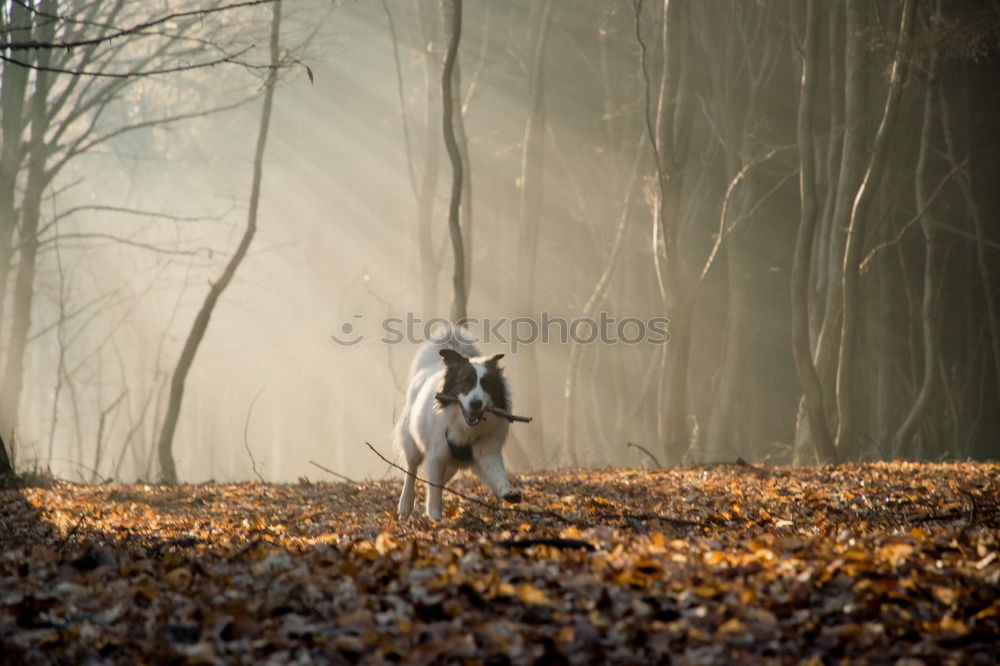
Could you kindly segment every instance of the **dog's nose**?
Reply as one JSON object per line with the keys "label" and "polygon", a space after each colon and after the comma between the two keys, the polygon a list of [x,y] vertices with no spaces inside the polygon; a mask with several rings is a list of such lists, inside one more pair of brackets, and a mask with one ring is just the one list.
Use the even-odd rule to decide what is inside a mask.
{"label": "dog's nose", "polygon": [[470,401],[469,405],[472,410],[477,411],[481,410],[483,406],[482,400],[478,399],[474,399]]}

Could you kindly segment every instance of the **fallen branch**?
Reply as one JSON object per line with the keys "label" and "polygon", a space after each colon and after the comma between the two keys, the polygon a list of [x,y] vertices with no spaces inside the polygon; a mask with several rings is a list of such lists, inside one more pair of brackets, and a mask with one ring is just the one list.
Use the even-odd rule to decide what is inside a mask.
{"label": "fallen branch", "polygon": [[529,538],[525,539],[511,539],[494,542],[498,545],[509,548],[526,548],[541,545],[558,548],[575,548],[590,551],[596,550],[594,545],[586,541],[578,539],[556,538]]}
{"label": "fallen branch", "polygon": [[309,463],[326,472],[344,480],[349,483],[356,483],[352,479],[319,464],[312,460],[308,460]]}
{"label": "fallen branch", "polygon": [[766,467],[755,465],[747,461],[738,454],[735,465],[749,470],[768,477],[769,473]]}
{"label": "fallen branch", "polygon": [[[505,418],[510,422],[521,422],[528,423],[532,421],[532,417],[518,416],[491,405],[485,407],[484,411],[488,412],[501,417]],[[458,398],[454,396],[438,392],[435,396],[437,400],[450,403],[459,402]]]}
{"label": "fallen branch", "polygon": [[630,442],[627,442],[627,447],[633,447],[638,449],[647,455],[654,463],[658,468],[662,467],[658,459],[647,449],[644,446]]}
{"label": "fallen branch", "polygon": [[209,545],[213,542],[205,539],[188,535],[181,536],[167,540],[162,540],[150,546],[149,552],[158,557],[166,550],[173,547],[187,548],[199,545]]}

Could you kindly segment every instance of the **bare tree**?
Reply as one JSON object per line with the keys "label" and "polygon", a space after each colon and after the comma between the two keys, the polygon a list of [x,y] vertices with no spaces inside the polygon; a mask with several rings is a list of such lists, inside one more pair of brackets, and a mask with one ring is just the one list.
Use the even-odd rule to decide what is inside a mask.
{"label": "bare tree", "polygon": [[[519,300],[518,307],[529,317],[535,316],[539,230],[543,212],[546,111],[545,104],[545,53],[554,0],[547,0],[532,10],[540,13],[539,19],[528,24],[532,26],[531,52],[528,68],[528,109],[521,149],[520,194],[518,236],[518,263],[516,293]],[[525,402],[533,407],[535,415],[535,432],[540,434],[537,447],[530,447],[543,456],[544,425],[538,362],[535,345],[526,345],[519,365],[523,372],[524,380]],[[567,442],[569,449],[573,450],[572,442]]]}
{"label": "bare tree", "polygon": [[923,282],[920,315],[922,342],[922,375],[916,395],[904,419],[892,438],[891,453],[897,456],[907,449],[926,415],[934,388],[937,371],[937,335],[936,294],[939,288],[941,270],[935,221],[928,209],[930,205],[927,188],[927,176],[931,150],[932,130],[934,123],[934,98],[938,91],[937,70],[938,52],[932,48],[929,59],[923,102],[922,118],[918,158],[914,178],[917,210],[923,211],[920,222],[924,244]]}
{"label": "bare tree", "polygon": [[[76,0],[66,4],[58,14],[50,12],[47,5],[29,2],[13,2],[2,13],[0,86],[2,90],[2,139],[0,175],[0,321],[9,323],[0,382],[0,420],[8,430],[16,427],[24,383],[26,349],[34,337],[29,334],[38,280],[38,266],[41,250],[61,237],[87,238],[88,234],[60,234],[53,219],[43,226],[42,201],[61,173],[79,157],[108,146],[132,133],[236,107],[244,101],[219,107],[137,120],[116,114],[117,104],[134,78],[165,72],[200,68],[197,56],[212,50],[225,50],[212,42],[222,28],[209,25],[197,39],[187,36],[207,13],[261,4],[260,0],[209,8],[192,3],[190,10],[176,11],[123,28],[117,26],[132,16],[148,16],[148,11],[119,1],[109,5]],[[89,235],[148,248],[152,246],[97,232]],[[6,287],[13,270],[14,289]],[[43,239],[44,232],[54,230],[56,234]],[[168,30],[160,25],[175,21]]]}
{"label": "bare tree", "polygon": [[[658,100],[655,110],[651,108],[648,95],[644,111],[647,139],[653,154],[656,174],[656,211],[666,256],[665,283],[671,302],[670,319],[671,339],[670,363],[668,370],[665,417],[667,428],[665,446],[668,460],[676,464],[686,455],[690,444],[688,418],[688,372],[691,344],[693,305],[680,245],[681,225],[683,218],[683,189],[690,127],[692,121],[690,91],[690,4],[664,0],[661,11],[660,40],[661,75],[658,90]],[[646,90],[650,88],[648,70],[644,64],[643,74]],[[636,15],[642,14],[642,1],[636,3]],[[640,57],[645,58],[646,48],[640,42]]]}
{"label": "bare tree", "polygon": [[799,151],[800,194],[801,210],[791,278],[793,352],[796,369],[803,387],[805,406],[808,415],[812,442],[825,460],[836,460],[836,451],[826,419],[821,385],[813,360],[809,334],[809,291],[810,264],[816,232],[818,208],[816,188],[813,112],[815,98],[818,51],[817,45],[819,14],[816,0],[808,0],[806,26],[802,50],[802,68],[797,126],[797,135]]}
{"label": "bare tree", "polygon": [[852,207],[843,259],[842,284],[843,310],[836,382],[838,424],[835,445],[842,454],[856,444],[854,401],[858,400],[855,369],[859,361],[855,351],[860,305],[859,271],[863,255],[864,232],[879,183],[883,176],[902,95],[906,56],[902,48],[909,38],[913,20],[915,0],[905,0],[902,9],[897,43],[893,59],[885,104],[869,162]]}
{"label": "bare tree", "polygon": [[[42,196],[51,177],[47,164],[51,148],[45,139],[51,118],[47,105],[53,75],[46,71],[52,59],[52,50],[42,49],[36,55],[39,69],[36,74],[35,83],[28,106],[30,121],[30,136],[26,147],[28,162],[24,194],[21,203],[20,224],[18,230],[19,245],[18,262],[14,285],[11,329],[8,340],[2,387],[0,387],[0,411],[9,421],[9,427],[15,428],[23,383],[24,359],[30,323],[38,244],[37,234]],[[51,38],[55,28],[55,22],[45,21],[37,28],[43,40]]]}
{"label": "bare tree", "polygon": [[465,261],[465,249],[460,218],[461,203],[463,188],[463,167],[461,154],[456,137],[455,124],[455,114],[462,112],[456,108],[453,90],[454,81],[453,77],[461,35],[462,21],[462,0],[447,0],[446,21],[448,28],[448,45],[442,69],[442,108],[444,141],[451,161],[453,174],[448,222],[454,258],[451,320],[459,324],[467,319],[467,300]]}
{"label": "bare tree", "polygon": [[275,86],[280,65],[279,39],[281,19],[281,2],[274,2],[270,36],[270,68],[265,85],[263,103],[254,158],[253,174],[246,228],[235,252],[229,260],[219,279],[212,285],[194,321],[172,376],[166,416],[163,423],[157,447],[161,470],[161,478],[166,483],[177,483],[178,477],[173,452],[173,439],[180,412],[186,378],[208,326],[210,318],[221,295],[228,286],[249,249],[257,228],[257,219],[263,168],[263,159],[270,122]]}

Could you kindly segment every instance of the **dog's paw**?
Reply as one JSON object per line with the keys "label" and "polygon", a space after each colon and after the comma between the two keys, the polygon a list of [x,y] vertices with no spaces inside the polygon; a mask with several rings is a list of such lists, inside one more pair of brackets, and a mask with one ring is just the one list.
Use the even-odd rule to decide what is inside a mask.
{"label": "dog's paw", "polygon": [[507,491],[503,495],[503,500],[509,503],[520,503],[522,500],[522,495],[520,491],[512,489]]}

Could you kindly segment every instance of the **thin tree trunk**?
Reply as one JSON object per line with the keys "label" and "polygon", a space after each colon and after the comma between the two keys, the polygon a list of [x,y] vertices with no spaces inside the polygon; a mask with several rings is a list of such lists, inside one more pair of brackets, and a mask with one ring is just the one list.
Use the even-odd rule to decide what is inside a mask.
{"label": "thin tree trunk", "polygon": [[850,217],[842,266],[842,287],[843,309],[836,381],[838,425],[835,446],[844,455],[855,445],[854,401],[855,397],[855,372],[858,360],[854,357],[860,307],[859,267],[863,254],[864,233],[870,209],[883,174],[889,151],[891,135],[896,123],[902,92],[906,57],[901,48],[908,39],[913,21],[914,0],[905,0],[902,11],[898,39],[891,69],[889,87],[881,121],[876,136],[869,164],[855,198]]}
{"label": "thin tree trunk", "polygon": [[[632,196],[632,192],[638,179],[641,151],[637,149],[621,207],[614,240],[601,274],[581,312],[582,318],[591,318],[605,297],[614,271],[624,245],[624,239],[629,219],[629,206]],[[578,449],[574,444],[576,436],[576,404],[579,398],[577,394],[578,377],[584,349],[580,343],[573,341],[571,347],[564,387],[564,416],[562,450],[567,454],[560,459],[570,466],[576,466]],[[636,146],[641,145],[641,137]]]}
{"label": "thin tree trunk", "polygon": [[[825,4],[821,7],[816,7],[817,13],[825,10],[829,18],[828,98],[829,116],[829,136],[825,144],[825,172],[822,177],[826,181],[824,201],[817,229],[818,236],[814,242],[811,276],[813,305],[810,309],[810,341],[815,354],[825,311],[831,260],[830,244],[835,206],[837,199],[842,161],[844,122],[843,68],[844,48],[844,34],[841,8],[837,6],[829,7]],[[817,179],[817,188],[823,181]]]}
{"label": "thin tree trunk", "polygon": [[462,230],[465,292],[467,299],[471,288],[474,255],[472,251],[473,233],[473,209],[471,165],[464,122],[464,113],[461,101],[461,62],[456,58],[452,81],[452,96],[454,128],[457,147],[462,164],[462,192],[460,212],[460,225]]}
{"label": "thin tree trunk", "polygon": [[[867,47],[868,15],[871,5],[868,0],[847,0],[843,47],[844,69],[842,96],[844,100],[842,146],[831,220],[827,227],[828,236],[820,243],[827,247],[824,310],[813,353],[813,358],[821,385],[834,386],[842,311],[842,271],[845,243],[845,233],[850,219],[851,204],[864,175],[864,157],[868,152],[868,82]],[[808,438],[808,416],[800,420],[795,440],[801,443]],[[835,393],[829,392],[824,398],[824,408],[827,414],[835,413]],[[834,5],[829,10],[837,12],[842,10]]]}
{"label": "thin tree trunk", "polygon": [[[536,316],[536,274],[540,225],[543,213],[546,114],[544,76],[545,66],[545,53],[554,0],[547,0],[541,7],[541,17],[537,24],[529,65],[528,96],[529,108],[525,124],[522,147],[520,183],[517,289],[516,293],[519,301],[515,307],[526,317]],[[526,402],[536,415],[534,445],[527,448],[544,457],[545,430],[541,402],[540,374],[535,345],[529,344],[524,348],[519,365],[525,375],[523,384]],[[565,447],[575,452],[576,447],[572,441],[565,441]]]}
{"label": "thin tree trunk", "polygon": [[815,149],[813,127],[813,109],[816,87],[817,34],[819,19],[819,11],[815,0],[808,0],[797,126],[800,170],[800,221],[794,253],[791,281],[793,355],[796,369],[803,389],[805,410],[808,416],[811,441],[821,458],[828,462],[834,462],[837,457],[829,427],[826,421],[821,384],[813,361],[809,330],[809,288],[810,262],[817,224],[818,209],[815,176]]}
{"label": "thin tree trunk", "polygon": [[687,416],[687,381],[690,346],[692,303],[684,279],[684,272],[679,245],[683,179],[691,119],[685,56],[688,46],[690,27],[688,4],[664,0],[662,7],[660,41],[663,68],[659,97],[665,102],[657,106],[655,118],[650,115],[651,95],[645,48],[640,29],[641,1],[636,6],[636,37],[639,44],[645,98],[644,115],[647,137],[656,164],[658,211],[666,258],[667,287],[672,299],[671,326],[671,360],[667,380],[666,435],[665,450],[668,462],[677,463],[686,455],[690,443]]}
{"label": "thin tree trunk", "polygon": [[935,307],[935,294],[940,279],[935,224],[928,208],[928,195],[926,187],[927,167],[931,149],[930,145],[932,137],[934,96],[937,88],[936,69],[938,55],[935,48],[929,57],[928,79],[924,93],[923,114],[919,152],[915,174],[916,209],[925,211],[920,222],[925,244],[923,286],[920,320],[921,324],[923,357],[922,376],[917,394],[908,412],[893,437],[891,449],[893,455],[904,455],[922,422],[933,393],[936,370],[936,337],[937,325]]}
{"label": "thin tree trunk", "polygon": [[[58,413],[63,383],[63,376],[66,371],[66,362],[67,344],[65,334],[67,293],[66,292],[66,278],[57,236],[54,242],[54,250],[59,277],[59,300],[58,304],[59,318],[56,329],[56,338],[59,349],[56,370],[56,379],[52,394],[52,405],[49,437],[47,451],[46,468],[51,470],[54,452],[55,439],[58,426]],[[58,235],[58,226],[55,231]]]}
{"label": "thin tree trunk", "polygon": [[451,315],[452,321],[459,324],[467,319],[467,297],[465,277],[465,252],[460,221],[461,200],[463,188],[463,169],[461,156],[455,132],[454,114],[456,113],[452,89],[453,83],[453,74],[461,36],[462,16],[462,0],[447,0],[446,22],[449,26],[448,45],[442,70],[442,86],[443,130],[444,140],[452,165],[453,177],[448,221],[454,258]]}
{"label": "thin tree trunk", "polygon": [[173,439],[179,417],[185,382],[199,346],[207,330],[210,318],[218,300],[231,281],[240,264],[246,255],[257,228],[257,219],[262,177],[262,165],[269,127],[275,86],[279,64],[279,37],[281,18],[281,2],[274,2],[270,38],[270,71],[267,79],[256,146],[247,225],[236,251],[230,259],[218,281],[212,285],[196,317],[181,353],[171,381],[167,410],[158,443],[158,451],[163,483],[177,483],[178,479],[173,453]]}
{"label": "thin tree trunk", "polygon": [[[993,287],[989,261],[986,255],[986,242],[981,211],[973,193],[971,178],[972,168],[967,168],[958,173],[958,183],[964,199],[973,228],[976,245],[976,262],[984,295],[989,335],[995,370],[995,380],[997,384],[995,397],[1000,397],[1000,321],[995,306],[996,292]],[[957,146],[953,137],[948,96],[942,92],[940,99],[943,132],[949,161],[953,169],[958,168],[959,163]]]}

